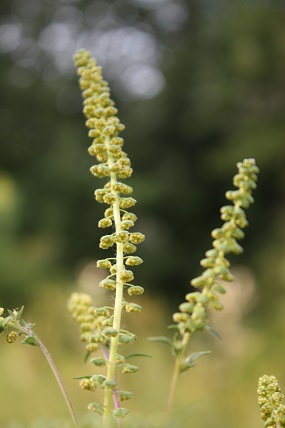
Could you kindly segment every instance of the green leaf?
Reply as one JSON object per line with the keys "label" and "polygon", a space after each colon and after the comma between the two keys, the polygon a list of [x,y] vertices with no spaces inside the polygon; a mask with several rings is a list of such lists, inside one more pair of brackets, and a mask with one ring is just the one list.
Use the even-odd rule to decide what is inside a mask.
{"label": "green leaf", "polygon": [[22,306],[19,311],[18,311],[16,316],[17,320],[20,320],[24,310],[24,306]]}
{"label": "green leaf", "polygon": [[214,337],[219,340],[223,340],[222,339],[218,332],[215,330],[209,325],[208,324],[205,328],[208,333]]}
{"label": "green leaf", "polygon": [[33,346],[38,346],[37,339],[33,336],[27,336],[22,342],[22,344],[27,344]]}
{"label": "green leaf", "polygon": [[197,352],[192,354],[188,357],[187,357],[185,361],[188,363],[186,364],[190,364],[192,365],[194,361],[201,357],[202,356],[206,355],[211,353],[211,351],[199,351],[201,352]]}
{"label": "green leaf", "polygon": [[195,360],[199,358],[204,355],[211,353],[211,351],[201,351],[192,354],[183,361],[181,365],[180,370],[181,373],[186,371],[187,370],[196,366],[197,365],[193,364]]}
{"label": "green leaf", "polygon": [[85,376],[75,377],[71,379],[78,380],[85,379],[89,379],[93,376],[89,375],[87,376]]}
{"label": "green leaf", "polygon": [[167,337],[163,336],[157,336],[155,337],[149,337],[148,340],[149,341],[163,343],[170,347],[172,349],[173,349],[173,345],[174,346],[172,341]]}
{"label": "green leaf", "polygon": [[178,330],[179,328],[177,324],[173,324],[168,326],[167,325],[167,329],[174,329]]}
{"label": "green leaf", "polygon": [[91,354],[91,352],[87,351],[85,355],[84,362],[85,363],[87,363],[89,358]]}
{"label": "green leaf", "polygon": [[152,358],[153,356],[147,354],[139,353],[133,353],[135,354],[130,354],[124,358],[127,359],[134,357],[147,357]]}

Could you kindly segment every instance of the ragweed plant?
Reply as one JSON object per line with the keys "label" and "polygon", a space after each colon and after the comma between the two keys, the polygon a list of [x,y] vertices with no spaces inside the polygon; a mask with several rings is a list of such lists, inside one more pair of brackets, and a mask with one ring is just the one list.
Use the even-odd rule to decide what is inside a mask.
{"label": "ragweed plant", "polygon": [[[91,173],[98,178],[105,179],[105,185],[95,190],[95,199],[101,204],[107,204],[104,216],[98,223],[99,228],[110,228],[110,232],[100,238],[99,248],[113,252],[110,256],[97,261],[97,267],[108,270],[106,276],[98,285],[111,292],[110,304],[100,307],[94,305],[90,296],[82,293],[72,293],[68,303],[68,310],[80,328],[80,337],[86,348],[86,360],[94,367],[104,369],[89,376],[79,377],[80,388],[92,392],[99,388],[103,390],[103,402],[92,401],[87,409],[103,417],[103,428],[111,428],[115,417],[118,427],[122,427],[122,418],[128,414],[128,408],[122,407],[121,402],[132,398],[132,392],[120,389],[117,377],[119,370],[125,374],[138,372],[138,366],[127,363],[129,356],[123,355],[123,345],[136,341],[136,335],[122,327],[122,313],[140,312],[143,308],[130,298],[141,295],[144,291],[142,287],[133,283],[134,275],[131,268],[141,264],[143,259],[133,254],[137,251],[137,245],[144,241],[144,234],[133,230],[137,215],[130,211],[137,201],[132,197],[133,188],[122,181],[129,178],[132,173],[131,163],[126,153],[122,149],[124,142],[120,134],[124,129],[117,116],[117,111],[111,98],[108,84],[103,78],[101,69],[87,51],[81,49],[74,57],[84,100],[83,111],[87,119],[86,124],[89,129],[89,136],[93,141],[87,152],[97,159],[97,164],[91,167]],[[200,263],[204,270],[202,274],[192,280],[191,284],[196,290],[187,294],[184,302],[180,304],[179,309],[173,316],[174,325],[169,326],[175,331],[172,339],[160,335],[150,340],[166,343],[171,349],[175,360],[166,413],[170,414],[179,375],[194,366],[194,361],[210,352],[204,351],[188,354],[189,341],[195,332],[208,332],[216,336],[218,335],[211,327],[208,314],[208,307],[218,311],[224,308],[218,297],[226,292],[222,281],[229,282],[233,280],[227,255],[231,253],[240,254],[243,250],[238,241],[244,237],[243,229],[248,225],[245,211],[254,201],[251,193],[256,187],[258,169],[253,158],[237,163],[238,171],[233,180],[236,190],[228,191],[225,196],[232,204],[221,208],[222,227],[212,230],[213,247],[207,251]],[[47,350],[37,335],[33,324],[25,322],[22,318],[23,309],[8,311],[8,316],[3,318],[4,309],[0,307],[0,333],[7,330],[7,343],[14,343],[20,335],[23,343],[40,347],[48,362],[63,394],[75,425],[78,426],[74,410],[57,369]],[[275,377],[263,376],[260,380],[258,391],[262,416],[268,428],[279,428],[285,426],[285,407],[280,403],[283,397]]]}
{"label": "ragweed plant", "polygon": [[226,197],[232,204],[221,207],[221,218],[224,222],[222,227],[212,230],[213,248],[207,251],[200,263],[204,270],[203,274],[191,280],[191,285],[198,290],[185,295],[186,301],[180,304],[179,309],[173,316],[174,326],[170,326],[176,331],[172,340],[166,337],[155,337],[150,340],[167,343],[175,356],[175,361],[167,407],[167,415],[170,415],[175,390],[179,374],[194,366],[194,360],[210,352],[204,351],[187,355],[189,342],[194,333],[207,331],[213,334],[217,335],[210,325],[207,313],[207,306],[219,311],[223,309],[223,305],[219,300],[219,294],[224,294],[226,290],[220,280],[231,282],[234,278],[230,271],[230,262],[225,256],[230,253],[239,254],[244,251],[237,241],[244,237],[243,230],[248,224],[244,210],[253,203],[252,190],[256,188],[257,174],[259,170],[254,159],[246,159],[237,164],[238,172],[234,177],[233,182],[238,189],[226,192]]}
{"label": "ragweed plant", "polygon": [[130,177],[132,173],[131,163],[127,155],[122,149],[124,141],[119,135],[124,128],[117,117],[117,111],[110,97],[110,90],[107,83],[102,77],[101,69],[85,50],[79,50],[75,56],[75,62],[80,79],[80,85],[84,101],[83,111],[87,119],[86,124],[89,129],[89,136],[94,140],[89,148],[89,154],[96,157],[99,163],[91,167],[91,173],[99,178],[104,178],[108,181],[103,188],[95,190],[95,197],[98,202],[109,205],[98,225],[101,228],[112,228],[111,233],[102,236],[99,247],[105,250],[115,248],[115,257],[108,257],[98,261],[97,266],[110,272],[98,285],[114,293],[114,306],[108,306],[94,309],[87,306],[87,313],[82,314],[79,308],[82,302],[82,296],[73,296],[69,306],[76,319],[81,325],[82,339],[89,342],[87,349],[88,353],[102,351],[101,356],[92,358],[91,362],[96,365],[107,365],[106,376],[86,378],[81,380],[81,387],[93,391],[99,383],[104,389],[104,403],[90,403],[89,409],[103,414],[104,426],[110,426],[112,415],[117,418],[123,417],[128,413],[127,409],[120,407],[118,398],[126,399],[130,397],[131,393],[118,390],[116,370],[120,365],[123,373],[132,373],[137,371],[139,367],[126,363],[119,351],[121,345],[133,341],[136,335],[121,328],[121,322],[122,312],[140,312],[142,308],[136,303],[127,301],[124,293],[126,289],[129,297],[142,294],[144,290],[140,286],[131,284],[134,278],[133,271],[129,268],[142,263],[142,258],[133,255],[136,250],[136,245],[144,241],[144,235],[139,232],[129,232],[136,220],[136,215],[128,210],[135,205],[136,201],[131,195],[134,189],[121,181]]}
{"label": "ragweed plant", "polygon": [[285,427],[285,405],[280,403],[284,399],[284,395],[281,393],[281,389],[275,376],[271,376],[263,375],[259,380],[257,392],[258,396],[258,403],[260,407],[261,413],[261,417],[265,422],[263,427],[272,428],[278,428]]}

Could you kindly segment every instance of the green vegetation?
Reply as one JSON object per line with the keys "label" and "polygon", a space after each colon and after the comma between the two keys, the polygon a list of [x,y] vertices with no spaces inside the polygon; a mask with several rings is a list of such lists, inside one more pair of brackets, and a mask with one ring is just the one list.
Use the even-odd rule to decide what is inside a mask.
{"label": "green vegetation", "polygon": [[[122,312],[123,327],[137,340],[120,346],[123,356],[136,355],[124,362],[140,369],[136,375],[117,374],[119,389],[135,397],[120,404],[130,412],[123,424],[153,426],[161,424],[161,417],[149,409],[164,409],[173,366],[172,353],[176,362],[173,378],[185,367],[194,365],[211,349],[211,355],[201,359],[201,367],[180,376],[170,411],[169,424],[198,427],[241,428],[245,423],[254,428],[260,427],[254,393],[256,381],[263,373],[274,372],[281,380],[285,348],[284,287],[284,98],[283,94],[285,15],[279,1],[235,0],[231,3],[187,0],[84,0],[71,1],[3,0],[1,4],[0,41],[0,254],[0,308],[17,308],[2,314],[3,320],[18,316],[25,304],[24,320],[17,318],[18,328],[9,328],[9,344],[21,335],[26,344],[44,346],[4,346],[6,333],[1,334],[1,427],[10,428],[28,426],[65,426],[64,400],[56,396],[56,385],[40,352],[47,347],[58,367],[82,425],[94,424],[96,415],[84,416],[88,401],[104,404],[104,389],[97,383],[96,392],[78,391],[78,378],[107,374],[103,347],[98,345],[98,354],[88,355],[89,363],[83,366],[84,348],[74,340],[76,327],[63,309],[72,291],[74,300],[81,296],[86,309],[107,307],[112,318],[113,302],[114,273],[96,268],[100,235],[95,223],[100,219],[110,222],[93,200],[94,182],[89,177],[90,160],[86,154],[86,137],[82,125],[81,104],[71,58],[76,47],[87,46],[98,56],[126,129],[124,135],[135,174],[128,178],[128,186],[134,188],[138,201],[134,209],[137,216],[136,229],[147,237],[137,254],[125,254],[145,261],[140,267],[125,266],[126,271],[133,271],[135,282],[126,279],[125,298],[137,314]],[[254,157],[262,172],[254,203],[247,215],[250,225],[244,242],[245,254],[230,258],[235,284],[220,284],[218,276],[208,288],[203,283],[196,289],[187,288],[188,279],[204,277],[198,270],[199,259],[211,243],[208,232],[219,224],[218,213],[236,161]],[[199,309],[202,321],[220,334],[224,341],[216,341],[207,335],[191,333],[190,347],[177,351],[194,316],[193,309]],[[217,294],[218,300],[181,302],[187,292]],[[114,270],[116,241],[99,265]],[[164,326],[169,324],[174,311],[174,328],[164,337]],[[278,414],[279,400],[266,416]],[[170,348],[154,343],[145,339],[152,336]],[[93,329],[99,319],[87,313]],[[217,281],[227,292],[223,294],[215,290]],[[146,291],[138,297],[127,293],[131,289],[136,292]],[[105,334],[117,333],[107,324]],[[226,307],[221,311],[212,310],[213,305]],[[235,418],[237,403],[242,416]],[[110,240],[117,233],[113,223]],[[94,351],[96,343],[85,342]],[[150,355],[154,358],[139,358],[139,354]],[[80,329],[88,329],[79,318]],[[86,386],[84,379],[79,379],[80,386]]]}
{"label": "green vegetation", "polygon": [[[144,241],[144,234],[130,231],[138,217],[128,210],[135,205],[136,201],[132,196],[133,188],[118,180],[129,178],[133,172],[129,158],[122,148],[124,141],[118,134],[125,129],[117,117],[117,111],[110,97],[110,90],[106,81],[102,79],[101,69],[85,50],[80,50],[75,56],[75,63],[77,67],[84,99],[84,113],[87,118],[86,124],[93,142],[88,151],[100,163],[91,167],[91,171],[96,177],[109,179],[104,187],[95,191],[96,201],[109,205],[98,225],[102,228],[113,227],[114,233],[101,237],[99,247],[106,250],[115,246],[115,257],[109,257],[97,261],[97,267],[109,270],[110,274],[98,285],[114,293],[114,306],[93,307],[91,297],[87,294],[73,293],[68,304],[69,311],[80,326],[81,340],[87,342],[85,359],[98,368],[106,367],[106,374],[97,373],[79,378],[81,388],[94,393],[98,387],[104,390],[103,403],[93,402],[88,405],[89,410],[102,417],[102,425],[107,428],[114,426],[122,427],[122,420],[130,411],[126,408],[121,406],[121,402],[132,398],[133,392],[120,389],[118,378],[118,369],[124,374],[137,372],[139,367],[126,361],[131,357],[149,356],[145,354],[122,355],[120,350],[122,345],[133,343],[137,337],[122,325],[122,313],[141,313],[142,307],[136,303],[125,300],[125,288],[130,297],[140,295],[145,291],[141,286],[132,284],[134,277],[133,271],[128,268],[142,264],[142,258],[133,255],[136,251],[136,245]],[[233,203],[221,208],[221,217],[224,222],[223,226],[212,231],[213,248],[205,253],[205,258],[200,262],[205,272],[191,281],[192,287],[203,290],[186,294],[186,301],[179,306],[180,312],[174,313],[173,317],[175,333],[172,340],[165,336],[151,337],[152,341],[162,342],[170,347],[175,358],[174,368],[166,410],[165,420],[161,424],[168,424],[179,374],[195,366],[193,362],[210,351],[201,351],[187,355],[189,342],[194,333],[207,331],[218,336],[211,326],[206,310],[207,306],[219,311],[224,307],[218,296],[227,292],[220,281],[233,281],[234,278],[229,269],[230,263],[225,255],[229,253],[241,254],[243,250],[236,240],[244,238],[243,230],[248,224],[244,210],[253,203],[252,190],[256,188],[258,169],[253,158],[238,163],[238,172],[233,181],[237,190],[226,192],[226,198]],[[73,406],[57,369],[49,353],[35,332],[34,325],[26,322],[22,319],[23,307],[19,310],[8,311],[9,316],[0,318],[1,333],[8,329],[7,343],[14,343],[19,335],[24,337],[22,343],[34,346],[39,346],[47,360],[69,408],[74,425],[79,426]],[[261,390],[262,384],[259,389],[261,396],[262,416],[267,421],[279,423],[283,414],[279,407],[275,410],[275,402],[279,405],[281,394],[273,399]],[[270,411],[265,409],[268,399],[273,407]],[[276,386],[274,393],[280,392]],[[2,307],[0,316],[5,312]]]}

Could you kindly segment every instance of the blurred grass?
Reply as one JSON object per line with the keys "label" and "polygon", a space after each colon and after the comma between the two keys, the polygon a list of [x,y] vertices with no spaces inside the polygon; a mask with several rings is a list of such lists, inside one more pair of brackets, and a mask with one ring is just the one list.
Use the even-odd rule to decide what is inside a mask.
{"label": "blurred grass", "polygon": [[[199,366],[182,375],[175,399],[172,427],[218,428],[241,428],[245,425],[255,428],[262,426],[256,398],[256,392],[258,377],[265,373],[278,375],[282,384],[283,366],[281,336],[284,332],[284,303],[280,302],[276,317],[268,327],[268,331],[260,330],[258,325],[251,323],[251,314],[258,302],[255,297],[258,293],[251,273],[242,268],[235,270],[236,281],[228,287],[228,292],[225,298],[226,309],[222,312],[212,314],[212,322],[223,338],[221,342],[202,334],[193,338],[191,352],[211,349],[212,353],[199,361]],[[4,428],[41,427],[65,427],[69,419],[68,413],[55,381],[39,349],[20,345],[19,341],[11,346],[6,343],[4,334],[0,336],[1,358],[1,384],[0,397],[1,403],[0,426]],[[129,345],[123,350],[124,354],[139,352],[150,354],[153,358],[136,358],[135,364],[140,365],[140,370],[137,374],[120,376],[121,388],[134,391],[134,398],[125,404],[131,411],[128,421],[131,427],[145,427],[167,426],[160,419],[165,406],[171,374],[171,357],[168,350],[164,345],[148,342],[147,337],[166,333],[165,326],[172,322],[164,298],[147,295],[140,299],[144,309],[141,314],[128,315],[125,321],[129,329],[137,334],[139,340],[133,345]],[[77,327],[70,318],[65,306],[70,293],[67,290],[54,284],[45,284],[34,297],[25,311],[25,319],[36,323],[36,329],[42,340],[48,348],[65,382],[76,410],[82,420],[88,417],[86,407],[89,402],[100,399],[101,391],[91,393],[80,389],[74,377],[91,374],[92,366],[84,364],[84,347],[78,340]],[[111,299],[102,289],[103,295],[95,294],[95,304],[101,304],[101,298]],[[269,334],[279,325],[279,332],[275,335]],[[90,426],[88,421],[81,426]]]}

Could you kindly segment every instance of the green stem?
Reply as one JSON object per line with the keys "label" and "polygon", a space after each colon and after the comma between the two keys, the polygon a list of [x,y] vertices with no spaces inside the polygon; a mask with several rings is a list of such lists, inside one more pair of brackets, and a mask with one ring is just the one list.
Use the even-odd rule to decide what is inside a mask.
{"label": "green stem", "polygon": [[[124,262],[123,243],[117,243],[116,254],[116,265],[117,269],[116,276],[116,290],[114,310],[113,328],[119,332],[121,327],[121,321],[123,297],[123,283],[119,278],[120,273],[124,270]],[[107,381],[114,381],[116,376],[116,361],[118,349],[118,343],[119,335],[111,338],[108,366],[107,375]],[[109,428],[111,424],[113,395],[113,391],[109,388],[105,388],[103,424],[105,428]],[[115,227],[115,233],[121,232],[121,216],[119,203],[118,199],[113,205],[113,211]],[[117,178],[115,173],[111,173],[111,185],[117,184]],[[109,154],[108,159],[109,168],[112,168],[114,162],[112,154]]]}
{"label": "green stem", "polygon": [[181,360],[181,356],[176,356],[175,361],[170,388],[167,402],[166,413],[166,419],[168,420],[170,417],[172,407],[174,399],[175,392],[178,380],[178,378],[180,371]]}
{"label": "green stem", "polygon": [[9,326],[21,331],[26,337],[32,336],[35,340],[36,344],[39,346],[45,357],[50,367],[57,382],[61,392],[64,398],[72,419],[75,427],[79,427],[75,411],[65,386],[57,368],[52,358],[47,349],[39,338],[35,333],[35,332],[18,324],[9,324]]}
{"label": "green stem", "polygon": [[189,342],[191,335],[189,332],[185,332],[182,339],[181,344],[181,349],[178,355],[176,355],[175,359],[174,368],[171,381],[169,393],[167,402],[166,413],[166,419],[170,418],[171,411],[174,399],[174,397],[178,381],[179,373],[180,375],[181,364],[183,357],[185,351]]}

